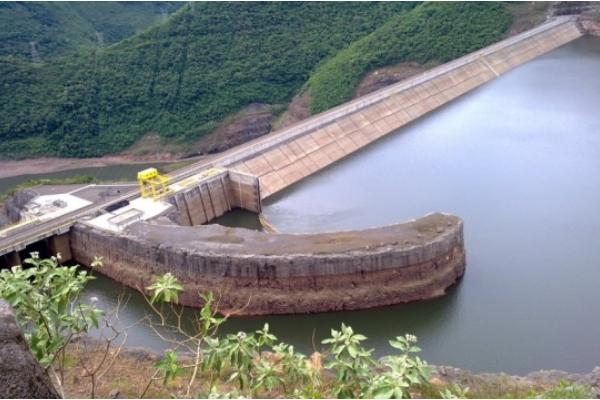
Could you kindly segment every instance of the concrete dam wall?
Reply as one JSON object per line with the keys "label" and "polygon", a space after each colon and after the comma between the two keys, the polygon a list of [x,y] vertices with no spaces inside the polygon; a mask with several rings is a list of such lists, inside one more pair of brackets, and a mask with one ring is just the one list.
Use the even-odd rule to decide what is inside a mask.
{"label": "concrete dam wall", "polygon": [[237,312],[247,315],[303,313],[360,309],[439,297],[464,274],[465,260],[462,223],[458,217],[444,214],[432,214],[407,223],[359,231],[299,235],[266,233],[215,225],[187,227],[146,223],[133,224],[125,234],[111,234],[80,223],[73,227],[71,234],[71,249],[75,260],[90,266],[94,255],[103,255],[105,264],[99,272],[140,291],[150,284],[154,276],[171,272],[184,283],[185,293],[179,298],[184,305],[199,306],[203,303],[197,293],[211,291],[220,298],[219,311],[223,313]]}
{"label": "concrete dam wall", "polygon": [[229,168],[257,176],[260,181],[262,199],[286,188],[304,178],[405,125],[427,113],[489,81],[503,73],[536,57],[582,36],[583,32],[576,17],[560,17],[552,21],[529,31],[498,43],[436,68],[421,75],[388,87],[345,104],[278,133],[273,134],[268,146],[262,143],[258,151],[253,147],[227,164]]}

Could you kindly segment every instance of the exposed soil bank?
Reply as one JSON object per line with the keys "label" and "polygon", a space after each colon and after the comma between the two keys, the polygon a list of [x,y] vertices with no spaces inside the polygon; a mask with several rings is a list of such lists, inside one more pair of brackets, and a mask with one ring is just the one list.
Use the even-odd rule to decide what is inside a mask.
{"label": "exposed soil bank", "polygon": [[372,71],[365,76],[359,84],[355,91],[353,98],[357,98],[373,92],[393,84],[397,83],[426,71],[436,66],[436,63],[431,63],[424,65],[414,62],[405,62],[396,65],[380,68]]}
{"label": "exposed soil bank", "polygon": [[171,272],[184,284],[185,290],[180,299],[184,305],[199,306],[203,303],[198,293],[213,292],[220,297],[219,311],[225,314],[235,311],[243,315],[289,314],[363,309],[439,297],[464,274],[465,262],[462,222],[458,217],[445,214],[432,214],[411,222],[366,230],[302,235],[266,233],[215,225],[201,226],[156,225],[145,223],[134,224],[121,235],[104,232],[82,224],[76,225],[71,232],[71,248],[74,260],[90,266],[95,255],[104,257],[104,265],[98,272],[138,290],[149,286],[155,276]]}
{"label": "exposed soil bank", "polygon": [[49,173],[81,168],[98,167],[126,164],[140,164],[152,162],[163,163],[199,159],[202,157],[184,158],[179,155],[167,153],[156,153],[154,154],[141,156],[125,155],[115,155],[93,158],[64,158],[48,157],[32,159],[12,160],[0,160],[0,178],[4,178],[30,174],[34,174]]}

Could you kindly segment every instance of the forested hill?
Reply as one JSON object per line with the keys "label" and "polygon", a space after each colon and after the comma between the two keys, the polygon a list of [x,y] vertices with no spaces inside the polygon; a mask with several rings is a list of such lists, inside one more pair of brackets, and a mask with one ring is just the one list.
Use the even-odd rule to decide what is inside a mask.
{"label": "forested hill", "polygon": [[163,21],[183,4],[178,2],[112,2],[0,2],[0,56],[14,56],[30,61],[38,62],[62,55],[84,47],[101,47],[112,44],[134,35],[155,24]]}
{"label": "forested hill", "polygon": [[155,131],[168,140],[192,141],[212,131],[222,119],[252,103],[285,104],[302,89],[308,88],[316,94],[312,109],[320,110],[347,100],[360,77],[373,68],[406,60],[427,61],[445,61],[499,40],[510,23],[510,16],[502,3],[276,3],[193,3],[180,8],[169,20],[138,35],[103,49],[83,51],[45,63],[31,63],[12,57],[0,57],[0,157],[51,155],[79,157],[102,155],[122,150],[146,133]]}

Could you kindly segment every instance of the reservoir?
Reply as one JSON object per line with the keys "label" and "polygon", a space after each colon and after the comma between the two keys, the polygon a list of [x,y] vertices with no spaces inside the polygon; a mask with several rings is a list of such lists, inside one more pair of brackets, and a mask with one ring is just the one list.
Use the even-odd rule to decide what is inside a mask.
{"label": "reservoir", "polygon": [[[600,40],[584,37],[519,67],[264,202],[264,215],[280,232],[308,232],[356,229],[402,222],[435,211],[451,212],[463,218],[467,259],[466,275],[447,296],[426,302],[352,312],[233,319],[226,324],[224,331],[252,330],[269,321],[273,332],[281,339],[294,344],[307,353],[343,321],[369,338],[368,344],[381,356],[392,350],[386,341],[404,333],[417,334],[424,359],[433,364],[446,364],[478,371],[524,373],[537,369],[562,369],[575,372],[589,371],[600,362],[600,321],[597,317],[600,298],[600,114]],[[121,287],[104,277],[92,283],[86,295],[97,297],[106,308],[114,304]],[[128,345],[165,348],[149,329],[139,325],[130,332]],[[140,318],[144,311],[142,298],[134,292],[121,317],[125,324]],[[252,227],[253,217],[242,213],[228,216],[227,223]]]}

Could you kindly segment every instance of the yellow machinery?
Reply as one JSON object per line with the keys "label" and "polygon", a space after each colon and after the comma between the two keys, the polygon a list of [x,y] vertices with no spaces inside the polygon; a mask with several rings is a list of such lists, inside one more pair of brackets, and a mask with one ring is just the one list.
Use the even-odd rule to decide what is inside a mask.
{"label": "yellow machinery", "polygon": [[152,197],[153,199],[157,199],[163,196],[169,192],[168,184],[170,179],[167,176],[159,174],[156,168],[149,168],[142,171],[138,172],[137,177],[139,183],[141,196],[144,198],[148,197]]}

